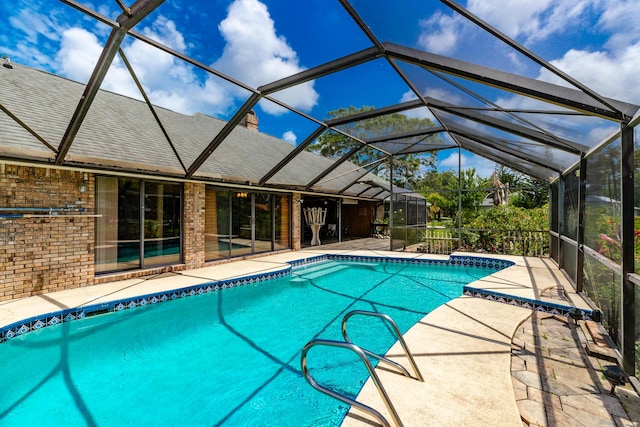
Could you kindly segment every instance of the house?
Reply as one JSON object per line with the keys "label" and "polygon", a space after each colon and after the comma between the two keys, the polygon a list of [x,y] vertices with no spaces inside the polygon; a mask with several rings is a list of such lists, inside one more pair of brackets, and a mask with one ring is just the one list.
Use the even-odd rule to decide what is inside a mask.
{"label": "house", "polygon": [[[294,157],[294,145],[257,131],[258,119],[252,111],[232,131],[195,173],[186,178],[184,173],[228,123],[203,114],[185,115],[100,89],[79,129],[66,128],[86,85],[15,63],[10,67],[0,67],[0,91],[2,95],[0,125],[1,235],[0,242],[3,270],[0,280],[0,299],[10,299],[119,279],[205,266],[209,262],[282,250],[299,249],[306,240],[302,209],[316,206],[325,209],[338,239],[346,229],[350,236],[368,236],[375,210],[390,193],[379,189],[389,184],[349,162],[340,162],[304,150]],[[63,160],[59,162],[60,144],[70,132],[77,132]],[[334,176],[310,187],[308,183],[330,168]],[[289,163],[274,170],[286,158]],[[363,179],[378,185],[363,184]]]}

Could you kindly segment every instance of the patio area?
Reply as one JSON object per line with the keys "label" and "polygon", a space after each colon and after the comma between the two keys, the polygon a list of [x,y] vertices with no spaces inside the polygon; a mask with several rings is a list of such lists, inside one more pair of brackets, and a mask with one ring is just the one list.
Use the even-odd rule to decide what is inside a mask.
{"label": "patio area", "polygon": [[[640,425],[640,400],[630,386],[617,387],[615,394],[609,394],[610,386],[602,377],[601,366],[613,363],[585,354],[584,349],[587,342],[596,342],[584,320],[574,323],[561,316],[533,314],[531,309],[487,299],[492,291],[518,298],[577,307],[589,311],[589,306],[572,290],[563,274],[547,258],[501,257],[516,264],[468,285],[485,293],[480,299],[471,295],[461,296],[431,312],[404,335],[426,381],[420,382],[405,378],[378,367],[377,371],[404,425],[458,426],[463,425],[596,425],[627,426]],[[0,305],[0,327],[28,318],[65,309],[131,299],[138,296],[210,282],[282,270],[289,262],[326,254],[421,259],[447,257],[407,252],[392,252],[372,248],[382,238],[343,242],[341,250],[331,245],[215,265],[199,269],[115,282],[5,302]],[[370,379],[365,385],[358,400],[375,408],[384,415],[389,416]],[[352,410],[342,424],[346,426],[371,425],[362,412]],[[397,343],[389,352],[391,359],[407,364]]]}
{"label": "patio area", "polygon": [[[611,386],[603,377],[602,367],[616,363],[588,354],[585,347],[600,347],[601,354],[612,356],[612,352],[595,322],[580,320],[576,322],[566,317],[540,313],[524,308],[472,296],[462,296],[436,309],[405,334],[405,338],[425,379],[423,383],[408,379],[388,370],[378,368],[377,372],[404,425],[458,426],[462,425],[549,426],[640,426],[640,398],[630,385],[616,387],[615,394],[610,394]],[[583,309],[589,307],[572,289],[563,274],[548,259],[516,257],[500,257],[517,263],[468,286],[541,301],[554,301]],[[377,409],[386,417],[390,416],[370,379],[359,396],[359,400]],[[343,426],[363,426],[362,412],[352,409]],[[395,362],[407,364],[400,346],[397,342],[388,353]]]}
{"label": "patio area", "polygon": [[[487,351],[500,354],[526,317],[521,306],[466,312],[504,298],[583,306],[581,300],[548,289],[574,289],[589,297],[617,348],[617,363],[637,384],[640,373],[640,228],[640,99],[631,48],[640,44],[637,28],[616,17],[635,16],[636,2],[594,2],[567,15],[565,2],[548,2],[518,10],[519,20],[495,2],[470,1],[370,2],[342,0],[303,7],[289,1],[232,0],[225,2],[196,2],[189,8],[163,0],[52,2],[36,0],[5,7],[6,48],[1,58],[0,175],[4,191],[1,223],[0,326],[50,313],[102,305],[106,311],[118,301],[149,293],[286,268],[286,260],[325,252],[424,257],[404,250],[427,239],[433,252],[448,254],[456,248],[496,253],[549,256],[553,264],[538,258],[518,258],[517,273],[474,284],[476,293],[495,299],[466,302],[470,294],[431,314],[438,329],[417,333],[419,342],[429,341],[456,319],[450,308],[491,327],[475,332],[500,346]],[[323,239],[388,234],[392,239],[367,239],[305,247],[324,223]],[[426,223],[458,231],[433,237]],[[493,326],[483,315],[510,320]],[[458,335],[470,334],[462,318]],[[314,209],[322,215],[305,222]],[[441,338],[455,344],[457,334]]]}

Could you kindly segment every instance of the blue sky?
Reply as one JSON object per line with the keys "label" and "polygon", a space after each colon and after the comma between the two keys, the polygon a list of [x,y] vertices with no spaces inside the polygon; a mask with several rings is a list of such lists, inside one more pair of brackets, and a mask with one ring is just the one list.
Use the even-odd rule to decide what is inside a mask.
{"label": "blue sky", "polygon": [[[290,75],[365,48],[371,45],[338,2],[327,0],[284,1],[230,0],[168,0],[138,25],[135,30],[253,87]],[[460,2],[469,10],[602,95],[640,104],[640,32],[634,27],[640,20],[640,5],[637,0],[469,0]],[[351,3],[380,39],[556,83],[557,78],[511,49],[493,40],[482,31],[437,1],[421,0],[412,1],[358,0]],[[86,82],[111,29],[61,3],[50,0],[13,0],[0,3],[0,54],[9,56],[12,61],[48,71],[77,81]],[[188,114],[199,112],[226,119],[248,96],[247,92],[128,36],[121,46],[153,103]],[[304,84],[273,96],[318,119],[326,118],[328,112],[344,106],[345,98],[355,107],[366,105],[381,107],[409,99],[414,96],[397,76],[390,72],[388,64],[381,60]],[[302,141],[317,125],[268,102],[261,102],[256,110],[262,131],[295,143]],[[140,94],[120,58],[116,58],[101,88],[140,99]],[[533,101],[490,90],[481,94],[503,106],[521,107],[535,105]],[[79,3],[115,20],[121,11],[114,0],[96,0]],[[475,167],[481,176],[489,176],[494,164],[465,152],[463,167]],[[440,83],[425,81],[424,93],[455,100],[460,96]],[[439,155],[441,169],[457,168],[457,153],[449,151]],[[612,130],[610,126],[591,129],[594,138],[601,138]]]}

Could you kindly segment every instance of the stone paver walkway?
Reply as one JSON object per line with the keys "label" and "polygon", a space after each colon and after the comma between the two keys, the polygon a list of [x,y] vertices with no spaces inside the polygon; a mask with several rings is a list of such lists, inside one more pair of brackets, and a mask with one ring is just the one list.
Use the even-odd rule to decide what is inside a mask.
{"label": "stone paver walkway", "polygon": [[571,320],[546,314],[535,313],[517,328],[512,341],[512,352],[511,365],[513,389],[524,426],[547,426],[552,427],[575,426],[640,426],[640,400],[630,385],[615,387],[615,394],[610,394],[611,387],[602,374],[603,366],[615,363],[587,355],[586,344],[593,340],[584,322],[580,320],[577,325]]}

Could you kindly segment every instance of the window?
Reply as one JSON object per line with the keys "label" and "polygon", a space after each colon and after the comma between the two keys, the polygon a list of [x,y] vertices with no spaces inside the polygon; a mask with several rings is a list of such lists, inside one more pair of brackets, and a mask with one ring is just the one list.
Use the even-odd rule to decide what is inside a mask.
{"label": "window", "polygon": [[181,216],[182,190],[180,184],[156,182],[133,179],[98,176],[96,182],[96,212],[99,216],[96,220],[96,272],[100,273],[162,265],[181,262]]}
{"label": "window", "polygon": [[232,191],[207,187],[205,197],[205,209],[206,213],[205,226],[205,260],[212,260],[271,251],[290,247],[290,196],[266,193],[254,193],[242,191]]}

